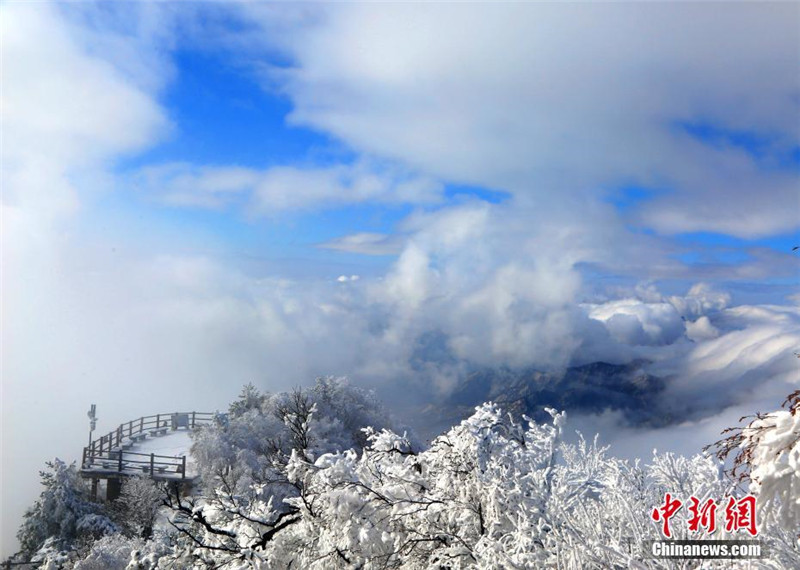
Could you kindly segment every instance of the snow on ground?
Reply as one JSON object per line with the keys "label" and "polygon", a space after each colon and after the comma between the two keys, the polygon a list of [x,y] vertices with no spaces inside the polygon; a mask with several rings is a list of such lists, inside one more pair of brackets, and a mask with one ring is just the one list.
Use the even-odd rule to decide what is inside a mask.
{"label": "snow on ground", "polygon": [[165,435],[153,437],[149,436],[143,441],[134,444],[128,451],[132,452],[174,457],[181,457],[185,455],[187,458],[187,476],[192,476],[196,475],[196,469],[190,453],[192,443],[190,430],[179,429],[174,431],[167,431]]}

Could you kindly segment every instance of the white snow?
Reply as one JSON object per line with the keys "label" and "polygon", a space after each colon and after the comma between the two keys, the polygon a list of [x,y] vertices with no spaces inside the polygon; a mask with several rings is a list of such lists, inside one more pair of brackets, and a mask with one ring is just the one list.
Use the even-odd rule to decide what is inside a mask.
{"label": "white snow", "polygon": [[131,452],[148,454],[152,453],[156,455],[175,457],[187,456],[187,476],[191,477],[197,474],[194,462],[191,456],[190,451],[192,443],[191,432],[188,430],[179,429],[174,431],[167,431],[165,435],[159,436],[149,436],[144,440],[134,444],[131,448],[126,451]]}

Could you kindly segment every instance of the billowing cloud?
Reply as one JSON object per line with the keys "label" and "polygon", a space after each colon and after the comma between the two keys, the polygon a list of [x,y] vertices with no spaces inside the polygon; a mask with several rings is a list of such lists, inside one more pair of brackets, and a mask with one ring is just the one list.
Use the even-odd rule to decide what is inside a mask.
{"label": "billowing cloud", "polygon": [[633,427],[624,412],[609,410],[602,414],[589,416],[577,413],[574,425],[586,432],[600,432],[604,441],[611,443],[613,453],[629,458],[647,457],[652,449],[690,454],[719,439],[723,429],[741,424],[740,418],[778,409],[788,394],[800,385],[800,371],[795,353],[800,343],[800,313],[797,308],[772,306],[737,306],[701,317],[697,321],[707,333],[698,336],[693,328],[687,325],[687,334],[694,342],[680,342],[650,354],[657,362],[654,371],[669,378],[665,391],[654,396],[653,407],[668,420],[656,429]]}
{"label": "billowing cloud", "polygon": [[715,290],[706,283],[698,283],[693,285],[685,296],[676,296],[663,297],[652,286],[638,289],[639,297],[612,300],[601,304],[590,304],[585,306],[590,318],[602,322],[616,340],[626,345],[664,345],[673,343],[685,334],[698,339],[715,337],[718,332],[708,319],[707,313],[717,312],[725,308],[730,302],[730,294]]}
{"label": "billowing cloud", "polygon": [[718,311],[724,309],[730,304],[731,298],[728,293],[716,290],[707,283],[697,283],[691,287],[686,296],[671,296],[668,300],[683,317],[695,317],[703,315],[711,311]]}
{"label": "billowing cloud", "polygon": [[707,316],[703,316],[694,321],[687,321],[685,324],[687,337],[695,341],[707,340],[719,336],[719,330],[712,324]]}
{"label": "billowing cloud", "polygon": [[589,313],[590,318],[602,321],[616,339],[625,344],[637,345],[660,344],[671,344],[685,332],[685,328],[680,316],[674,306],[668,303],[643,303],[639,301],[622,299],[593,307]]}

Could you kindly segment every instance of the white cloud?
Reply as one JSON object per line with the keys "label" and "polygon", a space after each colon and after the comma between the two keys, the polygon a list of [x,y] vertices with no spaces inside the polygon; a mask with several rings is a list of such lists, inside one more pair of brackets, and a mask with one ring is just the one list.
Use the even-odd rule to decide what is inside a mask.
{"label": "white cloud", "polygon": [[135,190],[143,192],[157,200],[169,205],[215,209],[220,209],[240,198],[241,194],[251,191],[261,178],[260,174],[253,169],[238,167],[219,167],[195,166],[185,163],[169,163],[153,166],[148,166],[141,169],[131,177],[131,185]]}
{"label": "white cloud", "polygon": [[712,324],[707,316],[703,316],[694,321],[687,321],[685,324],[687,337],[694,341],[700,341],[715,338],[719,336],[719,330]]}
{"label": "white cloud", "polygon": [[709,321],[719,333],[697,341],[688,350],[670,363],[665,361],[662,369],[673,376],[663,397],[686,411],[699,413],[724,406],[755,404],[776,407],[788,393],[794,390],[800,382],[800,373],[793,353],[800,344],[800,312],[797,307],[765,306],[734,306],[711,315]]}
{"label": "white cloud", "polygon": [[647,355],[657,362],[652,371],[668,379],[665,391],[653,396],[653,408],[659,412],[653,419],[656,423],[664,421],[667,425],[653,429],[631,426],[623,412],[610,410],[599,416],[573,415],[572,425],[587,433],[600,432],[604,442],[612,443],[612,453],[631,458],[647,458],[652,449],[690,454],[719,439],[723,429],[741,424],[740,417],[778,409],[786,396],[800,386],[800,373],[794,352],[800,344],[800,314],[796,307],[758,306],[738,306],[700,317],[693,326],[687,323],[687,333],[694,342],[677,342],[672,345],[660,347]]}
{"label": "white cloud", "polygon": [[[4,164],[8,171],[11,200],[18,203],[32,198],[42,184],[16,184],[16,176],[35,176],[28,171],[35,170],[41,176],[55,176],[67,168],[75,170],[124,153],[141,149],[163,133],[168,124],[164,113],[146,93],[126,81],[124,76],[105,60],[87,55],[73,38],[75,31],[62,24],[54,7],[10,4],[3,7],[4,86],[3,99],[4,137],[13,143],[4,146]],[[48,191],[48,196],[35,196],[43,201],[58,202],[59,186]]]}
{"label": "white cloud", "polygon": [[381,169],[366,163],[358,163],[351,166],[339,165],[323,168],[274,167],[266,170],[256,187],[251,206],[253,215],[267,215],[282,211],[367,202],[425,204],[433,204],[440,201],[443,188],[441,184],[431,179],[408,175],[401,172]]}
{"label": "white cloud", "polygon": [[678,312],[671,303],[646,303],[633,299],[623,299],[591,307],[589,314],[590,318],[602,321],[616,339],[623,344],[634,345],[667,344],[675,342],[686,330]]}
{"label": "white cloud", "polygon": [[403,240],[399,236],[370,232],[361,232],[339,237],[318,245],[320,248],[367,255],[391,255],[401,253],[403,246]]}
{"label": "white cloud", "polygon": [[130,177],[130,182],[133,187],[156,200],[169,205],[217,209],[222,209],[238,202],[244,202],[244,212],[251,217],[269,216],[288,211],[311,211],[362,203],[401,204],[436,204],[440,202],[443,190],[442,184],[430,178],[413,175],[398,169],[363,161],[351,165],[339,164],[327,167],[277,166],[261,170],[234,166],[203,166],[184,163],[173,163],[144,167]]}
{"label": "white cloud", "polygon": [[682,316],[690,317],[694,317],[706,314],[710,311],[718,311],[723,309],[730,304],[731,298],[728,293],[714,290],[712,286],[707,283],[698,283],[693,285],[686,296],[671,296],[668,300]]}
{"label": "white cloud", "polygon": [[[442,179],[504,189],[535,198],[538,209],[566,199],[565,194],[599,193],[608,186],[639,184],[666,191],[643,205],[639,221],[662,232],[719,231],[748,238],[788,231],[798,226],[797,173],[780,167],[776,157],[787,154],[799,142],[796,129],[800,33],[795,25],[800,8],[794,4],[734,4],[721,9],[713,4],[563,4],[535,3],[507,5],[471,4],[404,5],[400,4],[341,4],[312,13],[299,9],[292,19],[257,5],[244,8],[249,17],[261,22],[295,65],[271,77],[294,101],[293,121],[331,133],[360,151],[393,159]],[[707,145],[689,137],[677,123],[700,123],[764,138],[766,158],[756,159],[731,143]]]}
{"label": "white cloud", "polygon": [[[2,8],[3,74],[3,280],[2,437],[3,466],[15,466],[2,472],[3,554],[10,554],[13,533],[23,510],[38,488],[36,474],[44,460],[57,454],[74,453],[62,446],[85,439],[83,427],[71,418],[97,395],[87,377],[94,377],[97,337],[83,338],[81,327],[93,315],[103,315],[106,308],[100,303],[84,313],[69,293],[65,275],[75,270],[70,266],[80,258],[81,250],[65,246],[71,239],[71,219],[84,205],[82,198],[102,190],[108,180],[108,169],[118,156],[138,151],[162,136],[169,127],[165,114],[149,93],[101,57],[87,51],[81,29],[66,22],[54,4],[4,4]],[[78,271],[73,274],[82,283],[91,282],[91,276]],[[113,40],[119,46],[126,42],[121,35]]]}

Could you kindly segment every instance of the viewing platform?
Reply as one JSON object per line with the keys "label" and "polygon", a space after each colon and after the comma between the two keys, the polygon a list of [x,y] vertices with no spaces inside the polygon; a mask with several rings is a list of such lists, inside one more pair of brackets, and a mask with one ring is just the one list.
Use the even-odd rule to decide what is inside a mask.
{"label": "viewing platform", "polygon": [[134,476],[144,476],[160,481],[168,481],[180,485],[190,485],[196,476],[190,454],[191,443],[190,432],[197,427],[212,423],[217,413],[194,412],[177,412],[144,416],[120,425],[115,430],[93,441],[83,449],[80,473],[82,477],[92,479],[92,496],[97,499],[99,481],[106,480],[106,500],[118,498],[123,478]]}

